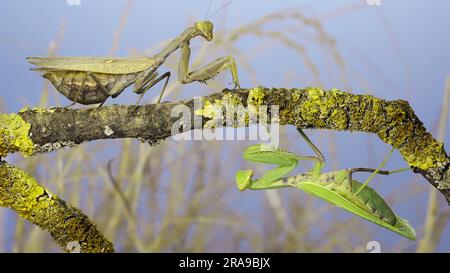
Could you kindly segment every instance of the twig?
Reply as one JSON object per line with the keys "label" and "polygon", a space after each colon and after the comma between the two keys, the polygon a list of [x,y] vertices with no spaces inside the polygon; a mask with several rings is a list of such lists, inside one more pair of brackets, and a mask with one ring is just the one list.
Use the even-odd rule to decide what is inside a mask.
{"label": "twig", "polygon": [[114,252],[113,244],[106,239],[91,220],[80,210],[74,207],[38,184],[35,179],[19,168],[12,166],[2,160],[0,163],[0,206],[9,207],[16,211],[19,215],[36,225],[49,232],[57,243],[67,252]]}

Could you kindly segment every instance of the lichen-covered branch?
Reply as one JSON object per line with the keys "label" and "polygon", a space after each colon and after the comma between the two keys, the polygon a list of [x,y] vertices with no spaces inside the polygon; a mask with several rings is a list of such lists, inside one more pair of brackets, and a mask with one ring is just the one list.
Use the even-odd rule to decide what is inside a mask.
{"label": "lichen-covered branch", "polygon": [[380,139],[396,148],[414,171],[420,173],[450,201],[450,161],[442,143],[433,138],[413,111],[407,102],[402,100],[388,101],[369,95],[356,95],[333,89],[328,91],[316,88],[295,89],[274,88],[270,89],[259,87],[234,91],[226,90],[203,98],[203,105],[201,109],[194,109],[194,100],[138,106],[115,105],[101,108],[67,109],[63,108],[41,109],[25,109],[18,114],[22,121],[14,121],[13,124],[19,124],[23,121],[30,128],[25,138],[22,131],[9,132],[17,137],[16,146],[8,146],[0,151],[0,157],[3,153],[19,151],[26,155],[53,150],[66,146],[73,146],[90,140],[114,138],[137,138],[143,141],[157,142],[172,135],[172,127],[180,117],[171,115],[173,108],[183,105],[191,110],[191,125],[183,129],[194,129],[194,119],[202,118],[201,127],[226,126],[247,126],[250,120],[246,116],[232,124],[226,123],[221,114],[228,108],[245,107],[251,110],[263,105],[278,105],[280,124],[309,128],[368,132],[378,135]]}
{"label": "lichen-covered branch", "polygon": [[9,165],[4,161],[0,161],[0,206],[11,208],[24,218],[36,225],[49,232],[58,244],[67,252],[114,252],[112,243],[108,241],[96,227],[95,225],[83,212],[67,203],[37,183],[35,179],[19,168]]}

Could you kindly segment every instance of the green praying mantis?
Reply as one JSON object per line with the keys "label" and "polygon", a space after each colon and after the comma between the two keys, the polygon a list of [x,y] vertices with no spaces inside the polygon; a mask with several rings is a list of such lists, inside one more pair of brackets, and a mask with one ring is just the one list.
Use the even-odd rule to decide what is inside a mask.
{"label": "green praying mantis", "polygon": [[[387,157],[377,169],[363,168],[356,168],[346,169],[325,173],[321,173],[324,166],[324,157],[308,138],[300,128],[298,128],[299,133],[303,136],[309,145],[315,152],[317,156],[299,156],[290,152],[280,149],[274,149],[266,145],[262,144],[253,145],[246,148],[243,154],[243,158],[249,161],[260,163],[273,164],[279,166],[268,171],[260,179],[252,180],[253,170],[239,170],[236,174],[236,182],[239,190],[243,191],[247,189],[258,190],[274,189],[288,187],[293,187],[299,189],[323,199],[354,214],[412,240],[416,240],[416,235],[414,230],[408,221],[396,215],[386,202],[374,189],[370,188],[367,184],[376,173],[387,175],[407,170],[408,168],[391,171],[383,171],[379,169],[386,163]],[[298,160],[311,160],[316,162],[312,169],[308,172],[289,177],[284,177],[298,166]],[[364,184],[352,179],[352,174],[356,172],[369,172],[373,174],[368,178]]]}
{"label": "green praying mantis", "polygon": [[[184,84],[196,81],[204,83],[226,69],[230,70],[235,89],[240,88],[236,63],[232,56],[221,57],[213,61],[196,71],[189,71],[189,61],[191,52],[190,45],[190,40],[198,36],[202,37],[207,41],[211,41],[213,37],[213,23],[206,20],[197,22],[174,39],[159,53],[151,57],[113,58],[91,57],[28,57],[27,61],[39,67],[31,69],[42,73],[43,77],[49,80],[60,93],[73,102],[71,105],[78,103],[87,105],[100,103],[101,107],[109,97],[115,98],[123,92],[126,88],[134,83],[134,92],[140,95],[138,103],[147,90],[159,82],[165,80],[158,102],[160,102],[171,74],[169,71],[158,77],[158,69],[174,51],[181,48],[181,56],[178,67],[178,80]],[[231,1],[218,10],[232,2]]]}

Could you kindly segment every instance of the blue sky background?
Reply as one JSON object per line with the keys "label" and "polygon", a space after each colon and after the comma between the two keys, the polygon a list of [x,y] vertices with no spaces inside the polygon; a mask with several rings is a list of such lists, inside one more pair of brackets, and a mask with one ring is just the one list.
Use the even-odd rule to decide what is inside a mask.
{"label": "blue sky background", "polygon": [[[384,99],[404,99],[409,101],[415,112],[429,130],[436,129],[445,81],[450,74],[450,1],[442,0],[423,1],[417,0],[381,0],[381,6],[368,6],[365,1],[345,0],[334,1],[294,0],[236,0],[214,18],[216,30],[230,29],[248,23],[272,12],[289,8],[301,8],[307,15],[322,18],[323,26],[327,33],[335,39],[339,50],[346,62],[350,78],[356,74],[365,79],[364,83],[353,80],[349,91],[356,93],[371,93]],[[96,0],[81,0],[81,5],[69,5],[66,0],[27,1],[23,0],[6,0],[0,2],[0,77],[2,84],[0,90],[1,97],[8,112],[16,112],[25,105],[37,105],[43,84],[42,78],[28,70],[30,66],[24,59],[28,56],[41,56],[47,54],[50,41],[54,40],[63,21],[65,25],[64,36],[59,46],[58,54],[64,56],[104,56],[108,53],[126,1]],[[122,35],[117,55],[126,57],[134,49],[145,50],[164,40],[170,39],[181,33],[194,20],[203,19],[209,0],[185,1],[181,0],[161,1],[135,0],[125,30]],[[252,60],[261,85],[285,87],[285,71],[305,71],[304,64],[287,49],[273,43],[268,48]],[[379,162],[388,150],[388,146],[373,137],[377,159],[368,159],[363,155],[366,138],[357,133],[350,138],[349,133],[341,132],[338,135],[339,143],[338,158],[348,166],[357,166],[371,162]],[[415,226],[423,223],[427,194],[398,206],[399,213],[409,219]],[[326,78],[326,65],[319,62],[323,57],[317,48],[311,45],[308,49],[311,57],[320,67],[324,88],[349,88],[332,76]],[[135,95],[128,89],[113,103],[130,103],[135,101]],[[256,37],[251,37],[237,44],[245,48],[266,42]],[[291,87],[304,87],[314,83],[304,76],[289,83]],[[403,184],[398,184],[394,178],[386,179],[386,186],[379,190],[387,193]],[[449,251],[450,234],[447,227],[439,251]],[[240,74],[242,87],[251,86],[249,75],[244,70]],[[388,244],[393,235],[388,232],[381,231],[378,239]],[[395,168],[403,165],[397,153],[389,164]],[[212,12],[225,2],[216,0],[211,7]],[[450,143],[448,132],[444,143],[448,152]],[[61,103],[65,105],[70,103],[61,96]],[[409,181],[413,174],[407,174],[404,179]],[[428,184],[422,179],[418,179],[423,186]],[[56,96],[56,90],[51,90],[51,96]],[[194,83],[192,88],[204,87]]]}

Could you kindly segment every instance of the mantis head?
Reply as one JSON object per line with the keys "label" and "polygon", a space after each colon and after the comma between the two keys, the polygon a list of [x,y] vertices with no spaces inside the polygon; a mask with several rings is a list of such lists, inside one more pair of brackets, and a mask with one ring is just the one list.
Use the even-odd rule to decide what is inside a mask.
{"label": "mantis head", "polygon": [[236,178],[236,183],[238,187],[239,190],[242,191],[248,188],[252,182],[251,179],[253,175],[253,171],[251,170],[238,170],[235,176]]}
{"label": "mantis head", "polygon": [[209,21],[199,21],[194,24],[194,27],[197,32],[208,41],[211,41],[213,38],[213,23]]}

